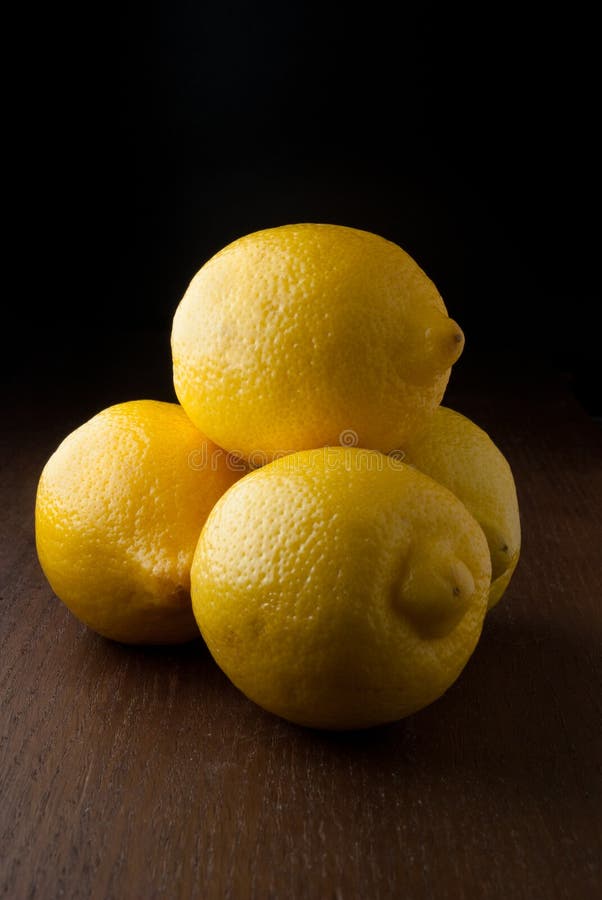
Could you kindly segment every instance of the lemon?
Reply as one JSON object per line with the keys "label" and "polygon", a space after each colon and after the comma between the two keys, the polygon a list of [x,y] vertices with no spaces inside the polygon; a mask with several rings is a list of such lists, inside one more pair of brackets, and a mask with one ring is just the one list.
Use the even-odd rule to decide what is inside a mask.
{"label": "lemon", "polygon": [[198,535],[215,501],[242,474],[231,466],[225,453],[198,431],[179,405],[145,400],[124,403],[105,409],[67,437],[47,462],[39,483],[36,504],[36,543],[41,566],[56,594],[81,621],[104,636],[130,643],[167,643],[185,641],[199,636],[190,604],[189,571]]}
{"label": "lemon", "polygon": [[374,234],[336,225],[298,223],[252,233],[232,243],[208,261],[194,277],[175,314],[172,333],[174,381],[177,396],[193,422],[215,442],[260,464],[280,454],[340,443],[341,434],[352,435],[348,443],[387,452],[399,447],[428,417],[440,403],[453,365],[463,349],[463,333],[450,317],[434,284],[402,248]]}
{"label": "lemon", "polygon": [[413,468],[374,451],[336,447],[301,452],[279,459],[245,476],[218,501],[204,527],[194,557],[191,576],[193,610],[203,636],[217,663],[241,691],[264,708],[298,724],[331,729],[361,728],[395,720],[417,710],[439,697],[456,679],[476,646],[486,609],[491,570],[487,541],[477,522],[453,493]]}
{"label": "lemon", "polygon": [[439,407],[424,429],[405,444],[405,460],[452,491],[464,504],[480,525],[488,541],[492,566],[492,581],[489,599],[490,608],[499,601],[509,583],[519,559],[521,540],[520,518],[516,489],[511,469],[506,459],[485,431],[466,417],[446,407]]}

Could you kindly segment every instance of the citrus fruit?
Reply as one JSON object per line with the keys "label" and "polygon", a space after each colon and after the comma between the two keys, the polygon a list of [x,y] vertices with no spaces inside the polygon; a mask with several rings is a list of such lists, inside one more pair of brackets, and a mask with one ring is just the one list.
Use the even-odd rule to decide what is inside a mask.
{"label": "citrus fruit", "polygon": [[375,234],[342,226],[321,224],[297,224],[268,229],[245,236],[220,251],[202,267],[192,281],[175,314],[172,333],[174,384],[178,398],[195,425],[221,446],[260,463],[285,453],[340,443],[341,434],[353,434],[353,444],[387,452],[397,448],[422,424],[440,403],[453,365],[463,349],[463,333],[449,315],[434,284],[402,248]]}
{"label": "citrus fruit", "polygon": [[439,697],[456,679],[474,649],[482,627],[490,581],[490,557],[484,533],[466,508],[450,491],[408,465],[374,451],[338,447],[304,451],[284,457],[246,475],[219,500],[204,526],[190,571],[193,610],[205,641],[220,667],[243,693],[266,709],[298,724],[330,729],[360,728],[396,720],[417,710]]}
{"label": "citrus fruit", "polygon": [[36,503],[36,543],[41,566],[56,594],[82,622],[106,637],[129,643],[172,643],[199,637],[190,604],[189,571],[194,549],[204,521],[218,498],[240,476],[225,454],[195,428],[179,405],[144,400],[123,403],[104,410],[69,435],[49,459],[40,478]]}
{"label": "citrus fruit", "polygon": [[480,525],[487,539],[492,563],[492,581],[489,599],[490,608],[499,601],[509,583],[519,559],[521,539],[520,521],[516,489],[511,469],[506,459],[485,431],[466,417],[446,407],[439,407],[424,428],[404,445],[405,460],[451,490],[464,504]]}

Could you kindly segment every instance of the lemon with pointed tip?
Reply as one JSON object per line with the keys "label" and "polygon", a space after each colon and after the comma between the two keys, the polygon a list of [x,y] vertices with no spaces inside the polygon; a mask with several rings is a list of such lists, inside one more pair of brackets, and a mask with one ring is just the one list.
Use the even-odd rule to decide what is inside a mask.
{"label": "lemon with pointed tip", "polygon": [[487,433],[468,418],[446,407],[439,407],[424,428],[406,442],[404,448],[406,460],[417,468],[448,488],[461,500],[479,523],[487,538],[492,564],[492,581],[489,599],[490,609],[500,600],[510,581],[519,559],[521,542],[520,517],[515,483],[509,463]]}
{"label": "lemon with pointed tip", "polygon": [[189,569],[199,533],[214,503],[241,474],[223,452],[198,431],[177,404],[144,400],[118,404],[99,413],[68,436],[47,462],[39,483],[36,502],[36,543],[41,566],[56,594],[80,620],[102,635],[125,643],[175,643],[200,636],[191,610]]}
{"label": "lemon with pointed tip", "polygon": [[284,457],[246,475],[221,498],[208,518],[195,553],[191,575],[193,610],[204,639],[218,664],[241,691],[264,708],[298,724],[331,729],[362,728],[399,719],[434,701],[456,680],[477,643],[486,609],[491,570],[488,546],[481,528],[465,507],[450,491],[411,467],[374,451],[339,447],[304,451]]}
{"label": "lemon with pointed tip", "polygon": [[341,433],[354,431],[358,445],[387,452],[397,448],[427,419],[442,399],[452,365],[461,354],[464,337],[458,325],[448,317],[445,305],[435,285],[403,249],[378,235],[348,227],[324,224],[299,224],[273,228],[247,235],[224,248],[203,266],[192,281],[175,313],[172,332],[174,383],[177,396],[193,422],[219,445],[261,463],[279,454],[339,443]]}

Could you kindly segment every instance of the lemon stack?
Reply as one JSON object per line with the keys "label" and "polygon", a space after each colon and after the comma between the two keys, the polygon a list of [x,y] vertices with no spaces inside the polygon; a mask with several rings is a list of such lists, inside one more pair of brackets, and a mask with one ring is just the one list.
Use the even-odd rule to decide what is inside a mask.
{"label": "lemon stack", "polygon": [[463,416],[440,405],[453,365],[463,350],[464,338],[431,280],[402,248],[376,235],[344,226],[300,224],[259,231],[230,244],[205,264],[192,281],[175,314],[172,335],[174,386],[181,405],[146,400],[123,403],[103,411],[66,438],[49,460],[41,476],[36,503],[36,535],[39,558],[50,585],[76,616],[101,635],[127,643],[163,643],[189,640],[201,634],[218,664],[241,691],[266,709],[301,725],[344,730],[394,721],[431,703],[455,681],[477,644],[486,610],[500,600],[516,566],[520,549],[520,524],[515,486],[509,464],[484,431]]}

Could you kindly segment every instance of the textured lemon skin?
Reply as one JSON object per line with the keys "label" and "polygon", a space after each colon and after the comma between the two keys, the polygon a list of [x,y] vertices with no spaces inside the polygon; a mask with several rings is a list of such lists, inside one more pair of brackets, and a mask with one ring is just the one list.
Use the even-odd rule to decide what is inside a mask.
{"label": "textured lemon skin", "polygon": [[489,599],[489,609],[499,602],[510,581],[519,559],[521,542],[520,516],[515,484],[511,469],[505,457],[484,430],[466,417],[446,407],[439,407],[422,431],[407,441],[404,448],[407,461],[452,491],[465,505],[481,526],[487,538],[492,562],[492,581]]}
{"label": "textured lemon skin", "polygon": [[434,284],[404,250],[381,237],[361,230],[334,225],[298,224],[256,232],[233,242],[208,261],[194,277],[174,316],[172,335],[174,383],[178,398],[195,425],[225,449],[264,461],[283,453],[340,443],[340,433],[352,430],[357,434],[357,445],[387,452],[397,447],[426,420],[441,401],[452,365],[463,350],[463,332],[450,318]]}
{"label": "textured lemon skin", "polygon": [[81,621],[102,635],[125,643],[177,643],[200,636],[191,610],[189,569],[199,533],[214,503],[242,473],[231,468],[226,455],[195,428],[179,405],[144,400],[123,403],[104,410],[69,435],[46,463],[39,483],[36,502],[36,541],[40,564],[55,593]]}
{"label": "textured lemon skin", "polygon": [[206,643],[218,664],[242,693],[266,709],[298,724],[329,729],[361,728],[396,720],[437,699],[457,678],[477,643],[486,609],[490,578],[490,560],[486,540],[478,524],[452,493],[416,470],[373,451],[338,448],[300,452],[276,461],[245,476],[217,502],[201,534],[191,570],[192,608]]}

